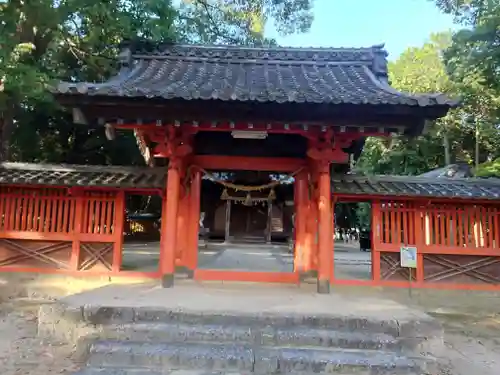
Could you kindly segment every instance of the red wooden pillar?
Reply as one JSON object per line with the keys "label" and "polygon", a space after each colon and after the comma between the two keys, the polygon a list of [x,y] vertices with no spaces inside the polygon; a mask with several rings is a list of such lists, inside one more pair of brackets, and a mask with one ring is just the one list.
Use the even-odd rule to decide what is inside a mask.
{"label": "red wooden pillar", "polygon": [[336,198],[332,193],[331,212],[332,218],[331,223],[331,227],[332,247],[332,257],[331,276],[331,280],[335,280],[334,272],[335,274],[335,221],[335,217],[334,213],[335,213]]}
{"label": "red wooden pillar", "polygon": [[295,179],[294,203],[295,209],[295,221],[294,225],[295,231],[295,248],[294,255],[295,253],[294,265],[295,271],[300,272],[308,271],[309,253],[306,248],[305,244],[306,240],[307,206],[307,175],[305,171],[298,173]]}
{"label": "red wooden pillar", "polygon": [[70,261],[70,266],[71,270],[77,271],[79,267],[80,261],[80,250],[81,244],[80,240],[82,232],[82,227],[84,204],[84,200],[85,198],[83,192],[73,190],[73,194],[75,195],[74,218],[73,238],[72,245],[72,251]]}
{"label": "red wooden pillar", "polygon": [[189,190],[181,186],[179,196],[179,204],[177,218],[177,226],[176,259],[176,265],[181,266],[186,266],[186,260],[188,244],[189,239],[187,233],[188,233],[189,219],[189,212],[190,194]]}
{"label": "red wooden pillar", "polygon": [[421,206],[418,202],[415,206],[414,219],[413,221],[414,227],[415,244],[417,249],[417,267],[416,271],[415,280],[417,284],[423,284],[425,276],[424,271],[424,255],[422,251],[426,243],[425,233],[422,228],[428,224],[425,221],[425,211],[422,210]]}
{"label": "red wooden pillar", "polygon": [[189,217],[188,237],[189,237],[187,250],[186,267],[190,270],[194,271],[196,269],[198,260],[198,245],[199,231],[200,209],[201,181],[201,172],[197,170],[193,172],[191,183],[190,192],[189,213],[188,217]]}
{"label": "red wooden pillar", "polygon": [[317,176],[314,168],[311,168],[310,176],[311,180],[311,189],[308,189],[306,197],[307,199],[307,215],[305,243],[306,252],[309,254],[310,270],[317,270],[318,260],[318,248],[317,244],[318,238],[318,211],[316,181],[317,183]]}
{"label": "red wooden pillar", "polygon": [[310,270],[316,269],[316,255],[314,249],[314,244],[316,221],[316,207],[308,193],[306,202],[305,211],[307,215],[305,221],[306,226],[304,238],[304,251],[307,255]]}
{"label": "red wooden pillar", "polygon": [[318,164],[318,191],[319,195],[318,204],[319,221],[318,236],[318,283],[317,287],[318,293],[329,293],[330,289],[330,280],[333,273],[333,241],[332,224],[333,218],[331,200],[331,183],[329,163],[321,160]]}
{"label": "red wooden pillar", "polygon": [[382,222],[381,217],[380,202],[373,202],[371,212],[371,244],[372,266],[372,279],[375,284],[379,284],[381,279],[380,260],[379,243],[380,245],[380,233]]}
{"label": "red wooden pillar", "polygon": [[113,229],[113,234],[114,240],[113,249],[112,268],[113,272],[119,272],[121,268],[122,261],[123,247],[123,236],[125,220],[125,191],[119,191],[116,197],[115,204],[114,214]]}
{"label": "red wooden pillar", "polygon": [[162,233],[160,255],[160,271],[163,287],[173,287],[174,282],[175,264],[177,241],[177,218],[179,205],[180,185],[180,160],[175,157],[171,157],[168,168],[168,174],[165,199],[163,208],[162,219]]}

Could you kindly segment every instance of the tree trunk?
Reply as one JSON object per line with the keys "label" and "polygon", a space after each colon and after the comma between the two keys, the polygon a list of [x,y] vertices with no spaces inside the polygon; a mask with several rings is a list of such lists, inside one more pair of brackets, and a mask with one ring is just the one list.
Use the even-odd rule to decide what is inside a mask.
{"label": "tree trunk", "polygon": [[11,139],[14,129],[14,106],[9,103],[7,103],[5,110],[1,112],[0,119],[0,162],[9,161],[11,155],[10,144]]}
{"label": "tree trunk", "polygon": [[479,159],[480,151],[479,128],[479,124],[476,120],[475,129],[475,167],[477,173],[477,171],[480,163]]}
{"label": "tree trunk", "polygon": [[443,135],[443,144],[445,160],[445,166],[449,165],[451,164],[450,145],[449,138],[447,132],[444,132]]}

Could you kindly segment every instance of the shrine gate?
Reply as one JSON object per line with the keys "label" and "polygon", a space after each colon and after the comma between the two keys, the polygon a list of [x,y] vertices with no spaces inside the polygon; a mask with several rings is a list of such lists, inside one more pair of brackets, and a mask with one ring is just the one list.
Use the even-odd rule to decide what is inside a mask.
{"label": "shrine gate", "polygon": [[[469,180],[441,183],[392,177],[357,178],[346,174],[362,150],[366,136],[387,137],[393,134],[420,135],[428,122],[445,115],[455,102],[440,94],[412,95],[398,92],[388,84],[386,53],[382,47],[333,49],[255,48],[224,46],[200,46],[136,42],[122,45],[119,74],[104,83],[61,83],[52,90],[58,101],[73,113],[74,122],[82,126],[104,126],[110,142],[116,138],[116,129],[133,131],[147,167],[126,168],[118,167],[4,163],[0,169],[0,271],[61,272],[75,274],[137,275],[137,272],[121,270],[125,193],[159,195],[162,200],[160,258],[158,271],[140,275],[159,278],[164,287],[172,287],[177,269],[184,268],[189,276],[199,280],[227,280],[299,283],[302,274],[317,274],[318,292],[327,293],[331,284],[336,282],[333,265],[333,206],[336,201],[362,199],[373,202],[373,279],[367,285],[409,285],[404,271],[397,264],[400,245],[415,245],[418,249],[418,267],[412,282],[416,286],[438,286],[493,288],[498,287],[498,209],[499,185],[493,182]],[[279,195],[283,213],[290,196],[294,220],[294,252],[293,271],[276,272],[200,269],[198,257],[200,206],[204,192],[203,183],[208,177],[225,188],[222,200],[268,201],[268,218],[272,218],[272,200]],[[270,240],[273,231],[271,223],[259,226]],[[241,183],[252,172],[258,184]],[[291,187],[279,192],[278,184]],[[447,185],[446,195],[439,191]]]}

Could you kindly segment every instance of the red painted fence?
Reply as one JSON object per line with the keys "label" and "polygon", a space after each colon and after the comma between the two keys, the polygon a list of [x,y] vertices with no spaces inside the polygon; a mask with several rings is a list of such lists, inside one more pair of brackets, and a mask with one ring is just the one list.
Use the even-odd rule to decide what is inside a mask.
{"label": "red painted fence", "polygon": [[[381,201],[373,204],[373,239],[373,278],[375,283],[390,285],[408,285],[410,278],[418,286],[482,289],[494,289],[500,286],[500,206],[491,204],[470,204],[430,203],[395,201]],[[418,252],[417,269],[413,271],[400,267],[400,249],[402,245],[415,246]]]}
{"label": "red painted fence", "polygon": [[124,193],[116,191],[94,191],[82,189],[53,188],[9,187],[1,186],[0,191],[0,266],[3,271],[35,271],[54,270],[71,271],[118,272],[120,268],[124,215]]}

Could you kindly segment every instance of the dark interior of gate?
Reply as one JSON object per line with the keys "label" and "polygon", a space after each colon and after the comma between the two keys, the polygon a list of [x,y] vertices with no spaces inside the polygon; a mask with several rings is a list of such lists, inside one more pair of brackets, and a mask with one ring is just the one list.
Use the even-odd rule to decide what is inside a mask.
{"label": "dark interior of gate", "polygon": [[198,261],[198,267],[202,269],[273,272],[293,272],[293,178],[280,172],[237,170],[226,170],[224,171],[209,171],[202,182],[200,213],[200,241]]}

